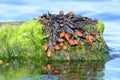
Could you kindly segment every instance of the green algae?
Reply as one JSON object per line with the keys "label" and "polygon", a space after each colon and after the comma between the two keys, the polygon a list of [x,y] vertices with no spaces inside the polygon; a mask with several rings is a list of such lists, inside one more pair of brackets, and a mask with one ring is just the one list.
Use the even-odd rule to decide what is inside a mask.
{"label": "green algae", "polygon": [[[0,27],[0,59],[2,59],[4,61],[10,61],[8,60],[13,58],[22,59],[26,59],[24,60],[31,59],[39,59],[45,61],[49,60],[48,59],[46,55],[46,52],[44,51],[44,47],[47,42],[48,44],[47,38],[49,37],[49,33],[48,35],[44,34],[42,30],[44,26],[39,22],[35,20],[31,20],[31,21],[26,22],[19,26],[14,26],[14,27],[10,25],[5,25],[2,27]],[[97,29],[100,33],[100,35],[97,35],[97,38],[95,42],[91,43],[87,42],[88,43],[87,46],[84,46],[82,41],[76,46],[68,46],[68,49],[66,50],[70,55],[71,60],[107,60],[109,59],[108,50],[107,44],[105,42],[103,36],[104,26],[103,22],[99,21],[98,21],[97,25]],[[62,51],[58,51],[57,54],[53,54],[53,56],[49,59],[52,60],[67,60],[65,54],[64,50],[60,50]],[[94,30],[92,26],[93,25],[87,25],[90,27],[83,27],[87,30],[92,32]]]}
{"label": "green algae", "polygon": [[10,25],[6,25],[2,27],[0,27],[0,59],[4,60],[8,60],[12,58],[19,58],[17,59],[21,58],[25,59],[30,58],[43,58],[44,54],[44,49],[43,44],[44,46],[47,41],[46,42],[46,38],[50,35],[46,35],[42,34],[42,30],[43,26],[42,24],[34,20],[33,20],[26,22],[19,26],[15,26],[13,27]]}

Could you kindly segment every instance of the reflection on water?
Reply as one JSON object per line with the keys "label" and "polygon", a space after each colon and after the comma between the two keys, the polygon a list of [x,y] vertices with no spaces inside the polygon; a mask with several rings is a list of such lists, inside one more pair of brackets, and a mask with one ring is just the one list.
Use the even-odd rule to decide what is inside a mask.
{"label": "reflection on water", "polygon": [[[90,62],[73,62],[69,64],[68,63],[64,64],[62,62],[62,66],[61,63],[57,63],[50,66],[54,66],[50,69],[49,77],[51,78],[55,75],[53,74],[60,74],[55,76],[59,77],[58,78],[58,80],[96,80],[94,79],[98,80],[103,79],[101,78],[105,75],[104,74],[102,71],[104,67],[104,64],[101,62],[95,61],[95,62],[94,61]],[[42,79],[44,80],[44,78]]]}
{"label": "reflection on water", "polygon": [[29,60],[31,61],[12,60],[14,61],[10,61],[8,65],[8,63],[4,63],[3,65],[0,65],[0,73],[3,73],[1,74],[0,75],[0,80],[2,79],[3,80],[10,80],[8,79],[15,80],[17,79],[22,80],[102,80],[102,79],[104,75],[104,71],[103,73],[105,63],[101,61],[83,61],[77,62],[79,61],[73,62],[55,62],[44,64],[41,65],[39,62],[33,61]]}

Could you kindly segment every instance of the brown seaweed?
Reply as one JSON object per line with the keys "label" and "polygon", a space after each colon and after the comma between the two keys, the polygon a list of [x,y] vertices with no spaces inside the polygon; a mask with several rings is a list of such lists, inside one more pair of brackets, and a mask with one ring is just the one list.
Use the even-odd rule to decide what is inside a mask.
{"label": "brown seaweed", "polygon": [[[50,34],[49,38],[48,39],[48,48],[47,50],[51,53],[50,51],[59,50],[60,50],[58,46],[61,42],[65,44],[64,45],[74,46],[78,45],[81,40],[83,42],[86,43],[86,46],[89,42],[90,44],[93,43],[95,41],[96,37],[95,35],[96,35],[100,34],[98,30],[97,32],[96,25],[98,20],[95,19],[95,20],[92,19],[87,17],[83,17],[79,15],[76,15],[72,12],[70,12],[66,14],[65,15],[63,11],[60,11],[59,14],[55,14],[47,13],[49,14],[44,14],[38,18],[40,22],[42,22],[45,26],[45,28],[43,30],[44,33]],[[92,25],[92,30],[88,30],[91,29],[90,25],[91,27]],[[47,56],[50,57],[52,56]],[[86,42],[87,40],[87,43]]]}

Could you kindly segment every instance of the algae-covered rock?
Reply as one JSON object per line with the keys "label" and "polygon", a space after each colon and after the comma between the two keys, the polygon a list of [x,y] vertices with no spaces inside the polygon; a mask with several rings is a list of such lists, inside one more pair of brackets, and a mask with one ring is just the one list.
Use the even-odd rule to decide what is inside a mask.
{"label": "algae-covered rock", "polygon": [[[45,51],[44,46],[47,44],[49,44],[49,48],[46,48],[47,50],[50,49],[52,50],[52,56],[48,59],[51,60],[59,60],[61,61],[68,60],[107,60],[109,59],[108,50],[107,44],[105,42],[103,37],[104,25],[101,21],[97,20],[93,20],[86,17],[75,16],[75,18],[72,18],[70,14],[70,12],[68,16],[68,13],[64,19],[64,15],[63,18],[65,21],[63,19],[63,25],[62,22],[59,24],[57,23],[61,21],[59,19],[57,22],[57,17],[55,17],[59,15],[55,15],[51,16],[51,14],[49,14],[49,18],[50,16],[54,18],[54,27],[49,20],[45,19],[43,19],[47,15],[42,16],[42,19],[38,20],[33,20],[26,22],[25,22],[21,25],[17,25],[13,27],[14,26],[9,25],[5,25],[1,27],[0,28],[0,59],[2,60],[6,60],[6,61],[13,58],[22,59],[26,59],[24,60],[31,59],[38,59],[42,62],[47,62],[48,58],[47,55],[47,51]],[[60,35],[62,31],[60,30],[65,30],[65,33],[69,33],[67,34],[71,36],[61,39]],[[75,44],[70,42],[69,39],[73,39],[75,43],[75,39],[76,41],[76,43]],[[74,33],[77,32],[77,31],[82,33],[82,37],[80,34]],[[58,42],[61,41],[65,44],[59,44],[62,42]],[[70,23],[70,20],[73,20],[71,23]],[[79,23],[74,22],[77,21],[81,23]],[[58,17],[61,19],[62,19],[62,17]],[[85,25],[81,27],[82,24],[83,25],[83,24]],[[76,24],[72,24],[73,22],[75,23]],[[77,19],[81,19],[80,21]],[[75,26],[78,24],[79,26]],[[69,23],[65,23],[68,22],[69,22]],[[60,28],[58,27],[61,26]],[[63,27],[66,26],[65,28]],[[67,20],[66,18],[67,16]]]}

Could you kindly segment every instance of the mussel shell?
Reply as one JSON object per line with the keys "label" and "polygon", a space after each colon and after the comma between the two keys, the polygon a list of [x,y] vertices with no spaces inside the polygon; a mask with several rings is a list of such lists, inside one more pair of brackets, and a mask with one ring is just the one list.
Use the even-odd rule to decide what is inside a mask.
{"label": "mussel shell", "polygon": [[61,38],[57,38],[56,41],[60,42],[64,42],[65,40]]}

